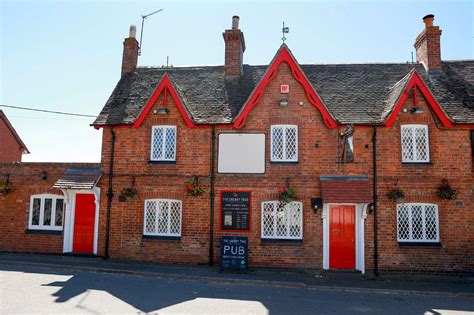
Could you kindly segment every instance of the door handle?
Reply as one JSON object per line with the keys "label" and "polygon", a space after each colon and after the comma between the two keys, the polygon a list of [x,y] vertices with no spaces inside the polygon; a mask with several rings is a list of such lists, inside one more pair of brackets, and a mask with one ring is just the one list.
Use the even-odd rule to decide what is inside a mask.
{"label": "door handle", "polygon": [[332,233],[333,231],[333,234],[339,234],[340,232],[341,231],[337,229],[333,229]]}

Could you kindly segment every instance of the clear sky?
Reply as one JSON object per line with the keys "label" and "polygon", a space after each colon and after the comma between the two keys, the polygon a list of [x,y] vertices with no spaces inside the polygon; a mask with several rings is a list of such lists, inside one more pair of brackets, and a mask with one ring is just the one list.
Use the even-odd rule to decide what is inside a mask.
{"label": "clear sky", "polygon": [[[4,104],[97,115],[112,91],[120,76],[123,38],[127,36],[130,24],[136,24],[139,34],[142,15],[161,9],[165,10],[145,20],[143,52],[139,60],[139,66],[162,66],[168,56],[172,65],[209,65],[224,64],[223,30],[231,27],[231,16],[240,15],[240,27],[245,35],[246,47],[244,64],[268,64],[281,44],[281,24],[283,20],[290,29],[286,42],[300,63],[336,63],[403,62],[411,60],[414,40],[423,28],[422,17],[430,13],[435,14],[435,25],[439,25],[443,31],[441,39],[442,60],[474,59],[474,12],[473,1],[402,1],[276,1],[241,2],[220,1],[216,2],[180,1],[10,1],[0,0],[1,35],[0,40],[0,104]],[[23,157],[23,161],[100,161],[101,132],[89,126],[93,119],[36,113],[0,107],[6,114],[31,152]]]}

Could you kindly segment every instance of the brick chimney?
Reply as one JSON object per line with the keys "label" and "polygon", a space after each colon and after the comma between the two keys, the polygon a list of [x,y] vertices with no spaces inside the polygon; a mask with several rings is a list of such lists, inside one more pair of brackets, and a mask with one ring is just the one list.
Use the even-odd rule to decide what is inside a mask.
{"label": "brick chimney", "polygon": [[416,61],[423,63],[423,64],[427,71],[434,70],[442,70],[441,60],[440,43],[440,37],[442,32],[439,28],[439,26],[433,26],[434,15],[431,14],[424,16],[423,21],[425,25],[425,29],[417,36],[414,46],[416,49]]}
{"label": "brick chimney", "polygon": [[238,76],[242,75],[243,67],[242,69],[243,61],[243,54],[245,50],[245,42],[243,32],[239,28],[239,16],[233,16],[232,21],[232,29],[227,30],[223,33],[223,37],[225,42],[225,76]]}
{"label": "brick chimney", "polygon": [[123,55],[121,72],[121,76],[124,76],[126,74],[135,70],[137,66],[139,47],[138,41],[136,39],[136,26],[131,24],[129,33],[129,37],[124,39],[123,46]]}

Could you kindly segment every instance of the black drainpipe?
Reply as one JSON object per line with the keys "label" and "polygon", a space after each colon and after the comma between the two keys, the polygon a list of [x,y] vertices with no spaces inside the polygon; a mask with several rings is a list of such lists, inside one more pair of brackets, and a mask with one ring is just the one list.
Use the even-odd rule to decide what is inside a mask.
{"label": "black drainpipe", "polygon": [[110,227],[110,223],[111,207],[113,196],[113,168],[114,156],[116,136],[115,132],[113,131],[113,127],[110,128],[112,137],[111,146],[111,151],[109,163],[109,179],[108,183],[107,202],[107,216],[106,229],[105,250],[105,254],[104,258],[109,260],[109,249]]}
{"label": "black drainpipe", "polygon": [[214,252],[213,247],[214,229],[213,225],[214,221],[214,201],[215,193],[214,189],[215,181],[215,141],[216,137],[215,130],[215,125],[212,125],[211,138],[211,153],[210,176],[210,232],[209,255],[208,262],[211,267],[213,264],[213,256]]}
{"label": "black drainpipe", "polygon": [[374,244],[374,274],[377,278],[379,276],[378,263],[378,237],[377,214],[377,162],[376,164],[377,158],[377,135],[376,126],[374,126],[373,131],[373,136],[372,140],[373,144],[373,217],[374,241],[373,246]]}

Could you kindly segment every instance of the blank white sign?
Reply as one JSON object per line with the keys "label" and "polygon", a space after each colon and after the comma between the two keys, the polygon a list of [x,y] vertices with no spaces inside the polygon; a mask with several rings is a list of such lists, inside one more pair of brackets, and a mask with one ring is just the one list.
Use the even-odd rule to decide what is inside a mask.
{"label": "blank white sign", "polygon": [[265,173],[265,134],[235,133],[224,133],[219,134],[218,153],[218,173],[252,173],[261,174]]}

